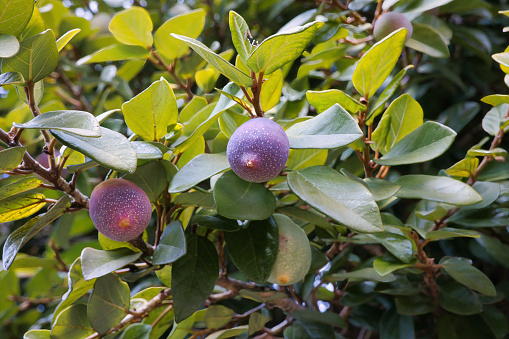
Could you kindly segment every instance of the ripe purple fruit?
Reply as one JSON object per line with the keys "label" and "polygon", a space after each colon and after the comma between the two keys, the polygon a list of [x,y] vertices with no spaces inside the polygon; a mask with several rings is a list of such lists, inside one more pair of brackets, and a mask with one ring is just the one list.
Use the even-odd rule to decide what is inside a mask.
{"label": "ripe purple fruit", "polygon": [[282,127],[272,120],[265,118],[253,118],[243,124],[234,132],[229,141],[227,147],[227,157],[232,170],[241,178],[247,181],[260,183],[268,181],[276,177],[284,167],[288,158],[290,146],[288,138]]}
{"label": "ripe purple fruit", "polygon": [[380,16],[375,23],[373,34],[378,42],[391,33],[401,28],[405,28],[407,30],[407,34],[406,41],[409,40],[413,32],[413,28],[411,23],[409,19],[403,14],[395,12],[389,12]]}
{"label": "ripe purple fruit", "polygon": [[90,197],[89,206],[89,211],[92,221],[99,232],[110,239],[118,241],[127,241],[135,238],[142,233],[149,224],[152,212],[150,200],[144,191],[134,183],[123,179],[108,179],[95,187]]}

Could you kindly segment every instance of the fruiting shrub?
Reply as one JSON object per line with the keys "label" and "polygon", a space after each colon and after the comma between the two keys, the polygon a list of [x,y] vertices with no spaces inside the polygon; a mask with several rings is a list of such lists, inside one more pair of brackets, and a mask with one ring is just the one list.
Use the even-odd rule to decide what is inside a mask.
{"label": "fruiting shrub", "polygon": [[268,181],[276,177],[284,167],[288,158],[290,148],[288,139],[282,127],[272,120],[265,118],[254,118],[241,125],[233,134],[228,143],[227,148],[227,157],[232,170],[241,178],[247,181],[260,183]]}
{"label": "fruiting shrub", "polygon": [[285,286],[295,284],[304,278],[308,272],[311,264],[311,249],[306,234],[301,227],[296,224],[287,216],[280,214],[273,215],[279,230],[279,247],[276,261],[272,269],[271,274],[268,280],[269,282]]}
{"label": "fruiting shrub", "polygon": [[145,230],[150,220],[152,210],[150,200],[143,190],[135,184],[127,180],[121,179],[109,179],[96,186],[92,193],[90,198],[89,209],[90,215],[97,230],[105,236],[113,240],[120,241],[126,241],[134,239]]}
{"label": "fruiting shrub", "polygon": [[380,16],[374,25],[373,33],[377,41],[381,40],[388,35],[398,29],[403,28],[407,29],[407,34],[406,41],[408,41],[412,35],[413,31],[412,25],[409,19],[403,14],[395,12],[389,12]]}

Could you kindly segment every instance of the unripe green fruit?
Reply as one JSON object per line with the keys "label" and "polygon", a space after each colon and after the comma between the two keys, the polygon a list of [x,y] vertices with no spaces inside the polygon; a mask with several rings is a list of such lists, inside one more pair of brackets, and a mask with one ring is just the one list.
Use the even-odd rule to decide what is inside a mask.
{"label": "unripe green fruit", "polygon": [[413,28],[411,23],[409,19],[403,14],[395,12],[389,12],[380,16],[375,23],[373,33],[376,40],[379,41],[381,40],[391,33],[401,28],[405,28],[407,30],[407,34],[406,41],[409,40],[413,32]]}
{"label": "unripe green fruit", "polygon": [[297,283],[305,277],[309,270],[311,263],[312,254],[309,242],[305,232],[287,216],[280,214],[274,214],[273,217],[279,229],[279,247],[276,261],[272,269],[268,282],[283,285],[291,285]]}
{"label": "unripe green fruit", "polygon": [[142,233],[149,224],[152,212],[150,200],[144,191],[134,183],[123,179],[108,179],[95,187],[90,197],[89,206],[89,211],[92,221],[99,232],[110,239],[118,241],[127,241],[135,238]]}
{"label": "unripe green fruit", "polygon": [[230,165],[235,174],[246,181],[259,183],[271,180],[277,176],[284,167],[288,158],[290,147],[288,138],[282,127],[272,120],[265,118],[253,118],[243,124],[234,132],[229,141],[227,147],[227,157]]}

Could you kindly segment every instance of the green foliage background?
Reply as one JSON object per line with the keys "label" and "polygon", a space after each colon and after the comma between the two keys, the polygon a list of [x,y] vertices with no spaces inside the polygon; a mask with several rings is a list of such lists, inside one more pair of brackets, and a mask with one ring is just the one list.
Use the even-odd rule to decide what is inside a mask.
{"label": "green foliage background", "polygon": [[[0,242],[4,244],[0,277],[0,338],[283,338],[507,338],[509,331],[509,224],[508,217],[509,168],[504,133],[509,125],[509,63],[506,1],[463,0],[245,1],[89,1],[21,0],[0,3],[0,173]],[[272,117],[286,130],[292,149],[284,172],[266,184],[249,184],[231,172],[224,151],[233,131],[252,116]],[[110,177],[122,177],[139,185],[148,194],[155,211],[145,234],[130,242],[119,243],[98,235],[87,211],[89,195],[97,184]],[[266,283],[279,250],[275,213],[286,215],[306,232],[312,251],[312,265],[302,282],[287,287]],[[413,22],[413,37],[405,43],[406,31],[400,30],[378,42],[372,39],[372,23],[385,11],[401,12]]]}

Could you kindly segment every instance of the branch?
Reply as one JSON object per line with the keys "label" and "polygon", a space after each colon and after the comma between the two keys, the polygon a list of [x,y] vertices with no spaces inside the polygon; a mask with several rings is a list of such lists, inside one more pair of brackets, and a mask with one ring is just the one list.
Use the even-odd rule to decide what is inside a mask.
{"label": "branch", "polygon": [[177,59],[175,59],[172,65],[168,65],[157,52],[157,51],[150,47],[150,54],[156,59],[149,58],[148,60],[152,62],[153,64],[161,66],[171,75],[177,84],[179,88],[185,91],[187,95],[187,101],[189,101],[193,98],[194,94],[191,92],[189,84],[185,84],[180,78],[177,74],[175,70]]}

